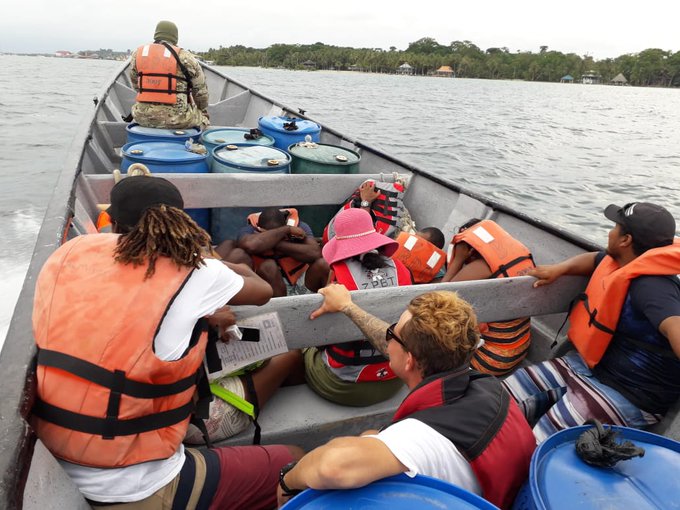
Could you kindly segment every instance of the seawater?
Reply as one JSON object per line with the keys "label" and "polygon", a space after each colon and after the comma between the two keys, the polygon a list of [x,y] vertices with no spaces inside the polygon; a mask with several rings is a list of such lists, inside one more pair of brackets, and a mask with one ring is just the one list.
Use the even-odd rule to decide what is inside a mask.
{"label": "seawater", "polygon": [[[219,67],[225,74],[294,109],[302,108],[311,117],[350,136],[473,191],[483,193],[522,212],[557,225],[604,245],[608,223],[601,215],[605,204],[642,200],[663,203],[680,221],[680,90],[438,78],[323,71],[293,71],[273,69]],[[118,62],[37,57],[0,56],[0,142],[2,147],[0,181],[0,233],[4,241],[0,253],[0,336],[3,340],[28,265],[45,209],[79,123],[88,118],[94,106],[92,101],[122,64]]]}

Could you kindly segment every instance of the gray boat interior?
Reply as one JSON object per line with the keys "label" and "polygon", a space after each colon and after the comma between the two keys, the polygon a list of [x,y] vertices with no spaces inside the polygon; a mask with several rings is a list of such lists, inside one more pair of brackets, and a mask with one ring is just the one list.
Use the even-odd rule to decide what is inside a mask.
{"label": "gray boat interior", "polygon": [[[136,97],[125,66],[101,92],[92,115],[81,125],[50,202],[0,359],[4,379],[3,397],[0,401],[0,458],[2,477],[0,484],[0,506],[4,508],[90,508],[52,456],[34,436],[23,417],[30,402],[31,361],[35,350],[31,333],[33,287],[41,265],[65,238],[96,231],[97,204],[106,203],[113,183],[112,170],[121,166],[120,150],[126,140],[126,123],[120,119],[129,112]],[[180,188],[187,208],[293,206],[342,203],[365,179],[393,180],[397,174],[409,182],[404,202],[418,227],[438,226],[449,241],[457,227],[474,217],[492,219],[530,248],[537,264],[550,263],[600,247],[548,223],[544,223],[439,177],[437,168],[423,169],[396,159],[322,124],[321,143],[337,145],[356,151],[362,156],[359,175],[161,174]],[[432,289],[455,290],[473,304],[481,321],[500,320],[532,315],[532,346],[526,363],[550,358],[569,348],[562,331],[556,348],[551,348],[573,297],[585,287],[585,278],[565,277],[552,285],[533,290],[531,277],[418,286],[354,292],[355,302],[388,322],[395,321],[411,298]],[[282,388],[261,412],[262,439],[264,443],[283,442],[311,448],[334,436],[352,434],[384,425],[405,395],[405,390],[387,402],[365,408],[342,407],[323,400],[305,386]],[[263,307],[235,307],[239,318],[274,311],[279,314],[289,348],[301,348],[357,339],[361,333],[341,314],[323,316],[312,322],[307,317],[322,302],[319,295],[275,298]],[[204,67],[210,92],[210,116],[213,126],[256,127],[260,116],[285,114],[307,118],[208,67]],[[679,405],[652,431],[680,439]],[[252,431],[246,431],[223,444],[248,444],[252,438]]]}

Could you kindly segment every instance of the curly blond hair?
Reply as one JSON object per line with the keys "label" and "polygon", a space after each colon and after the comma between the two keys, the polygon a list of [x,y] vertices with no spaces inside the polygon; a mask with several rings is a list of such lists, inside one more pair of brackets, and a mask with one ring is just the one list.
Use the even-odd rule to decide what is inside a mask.
{"label": "curly blond hair", "polygon": [[458,368],[469,360],[479,341],[478,323],[472,306],[454,292],[446,291],[436,291],[417,296],[408,304],[408,309],[412,316],[404,325],[401,332],[401,337],[410,352],[414,355],[424,377]]}

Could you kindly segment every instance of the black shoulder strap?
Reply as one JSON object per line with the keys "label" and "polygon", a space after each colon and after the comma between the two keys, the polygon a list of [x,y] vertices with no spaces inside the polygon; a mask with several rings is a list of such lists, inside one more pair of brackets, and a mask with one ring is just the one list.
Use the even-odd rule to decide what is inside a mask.
{"label": "black shoulder strap", "polygon": [[505,277],[509,277],[508,270],[523,261],[528,259],[533,262],[533,258],[531,254],[527,255],[518,257],[505,264],[501,265],[495,272],[491,274],[488,278],[491,279],[497,278],[501,274]]}
{"label": "black shoulder strap", "polygon": [[172,46],[164,41],[159,42],[167,48],[177,61],[178,65],[184,76],[187,83],[187,88],[190,92],[193,88],[193,84],[189,73],[186,67],[181,61],[178,54]]}

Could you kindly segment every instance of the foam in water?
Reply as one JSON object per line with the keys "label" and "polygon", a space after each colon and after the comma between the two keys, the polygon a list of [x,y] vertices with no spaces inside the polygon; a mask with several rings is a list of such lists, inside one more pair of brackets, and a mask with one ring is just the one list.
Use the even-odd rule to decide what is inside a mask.
{"label": "foam in water", "polygon": [[15,305],[23,284],[42,219],[42,215],[35,208],[16,212],[7,216],[4,223],[5,236],[10,242],[5,245],[5,249],[11,246],[11,252],[3,250],[0,256],[0,295],[3,296],[0,308],[0,350],[4,344],[9,325]]}

